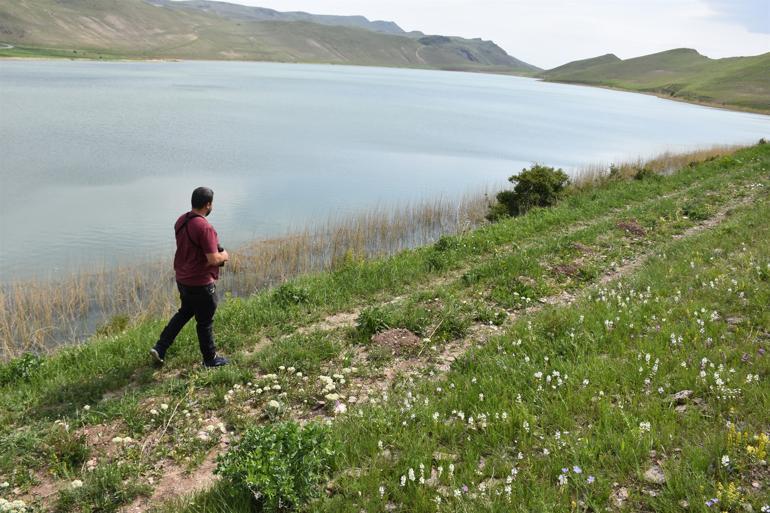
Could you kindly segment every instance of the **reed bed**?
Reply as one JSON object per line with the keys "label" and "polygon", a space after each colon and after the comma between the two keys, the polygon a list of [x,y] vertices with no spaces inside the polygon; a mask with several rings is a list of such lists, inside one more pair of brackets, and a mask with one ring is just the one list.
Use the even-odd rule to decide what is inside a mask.
{"label": "reed bed", "polygon": [[[277,238],[252,242],[230,251],[231,261],[223,269],[218,287],[221,293],[245,296],[303,274],[335,269],[349,261],[389,255],[404,249],[431,243],[442,235],[465,231],[481,224],[488,209],[489,193],[469,194],[457,201],[438,199],[390,208],[382,207],[344,218],[330,218],[296,233]],[[170,314],[178,303],[171,262],[156,261],[130,267],[106,268],[87,273],[78,273],[55,281],[31,280],[0,286],[0,360],[7,360],[27,352],[44,353],[62,344],[77,342],[96,333],[108,335],[124,328],[130,323]]]}
{"label": "reed bed", "polygon": [[[430,244],[441,236],[463,232],[483,224],[495,191],[481,191],[468,194],[458,201],[439,199],[398,206],[373,208],[358,215],[341,218],[331,218],[286,236],[252,242],[230,251],[231,260],[224,269],[219,284],[220,292],[243,297],[300,275],[335,269],[348,262],[394,254],[404,249]],[[107,335],[125,328],[128,324],[167,315],[176,308],[178,300],[170,261],[154,261],[131,267],[105,268],[88,273],[80,273],[54,281],[30,280],[0,286],[0,362],[27,352],[45,353],[63,344],[75,343],[96,333]],[[669,174],[694,162],[700,162],[735,151],[737,146],[717,146],[685,153],[665,153],[653,158],[610,165],[596,164],[572,172],[571,188],[582,189],[599,186],[608,179],[630,179],[641,169],[646,168],[658,173]]]}
{"label": "reed bed", "polygon": [[716,145],[709,147],[681,153],[671,152],[664,152],[652,158],[646,159],[639,158],[635,160],[612,164],[606,163],[596,163],[585,166],[574,173],[571,180],[571,186],[577,189],[591,188],[599,185],[611,177],[619,179],[632,179],[638,171],[645,168],[656,173],[667,175],[692,163],[698,163],[734,152],[744,146],[736,145]]}

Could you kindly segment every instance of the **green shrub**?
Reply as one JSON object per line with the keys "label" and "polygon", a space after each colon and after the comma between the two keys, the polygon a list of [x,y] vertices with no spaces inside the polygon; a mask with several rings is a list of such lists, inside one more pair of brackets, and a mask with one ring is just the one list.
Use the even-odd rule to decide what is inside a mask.
{"label": "green shrub", "polygon": [[310,298],[307,290],[301,287],[299,287],[291,283],[285,283],[276,289],[273,294],[273,298],[275,302],[283,306],[296,305],[308,303]]}
{"label": "green shrub", "polygon": [[276,424],[251,428],[245,432],[238,446],[219,458],[215,472],[237,487],[248,489],[264,511],[282,511],[298,508],[320,493],[320,485],[330,471],[334,451],[331,444],[328,428],[315,423],[300,427],[296,422],[283,422]]}
{"label": "green shrub", "polygon": [[367,339],[376,333],[390,328],[387,314],[382,308],[376,307],[367,307],[361,311],[356,322],[356,330],[362,338]]}
{"label": "green shrub", "polygon": [[568,176],[560,169],[535,164],[529,169],[523,169],[521,173],[510,177],[509,181],[515,185],[514,190],[502,191],[497,194],[498,204],[503,206],[502,208],[493,206],[488,216],[506,214],[511,216],[520,215],[535,207],[547,207],[556,204],[559,200],[569,180]]}
{"label": "green shrub", "polygon": [[661,178],[661,175],[650,169],[646,167],[638,169],[634,175],[634,179],[639,181],[644,180],[648,180],[652,179],[656,180]]}
{"label": "green shrub", "polygon": [[32,353],[26,353],[21,356],[12,360],[0,366],[0,387],[10,383],[18,383],[22,381],[27,381],[42,364],[43,360],[40,356]]}
{"label": "green shrub", "polygon": [[447,251],[454,250],[459,248],[460,244],[457,238],[444,235],[439,238],[434,244],[433,246],[436,251],[442,252]]}
{"label": "green shrub", "polygon": [[706,203],[698,200],[691,200],[684,204],[682,208],[682,214],[690,219],[694,221],[702,221],[711,218],[715,213],[715,209]]}
{"label": "green shrub", "polygon": [[44,450],[50,461],[54,474],[63,477],[78,470],[90,455],[90,450],[87,445],[85,436],[73,433],[68,428],[61,424],[55,424],[47,436],[44,441]]}
{"label": "green shrub", "polygon": [[434,248],[431,252],[427,255],[425,260],[426,270],[430,272],[434,272],[443,270],[447,268],[449,264],[448,259],[445,254],[445,253],[441,251]]}

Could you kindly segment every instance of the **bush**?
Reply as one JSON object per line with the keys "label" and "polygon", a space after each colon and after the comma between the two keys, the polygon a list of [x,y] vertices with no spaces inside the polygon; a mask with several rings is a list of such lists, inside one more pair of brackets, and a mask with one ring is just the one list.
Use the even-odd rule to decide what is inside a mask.
{"label": "bush", "polygon": [[0,365],[0,387],[10,383],[18,383],[29,380],[38,368],[42,366],[43,360],[40,356],[32,353],[26,353],[21,356],[10,361],[4,364]]}
{"label": "bush", "polygon": [[54,474],[60,477],[77,472],[90,455],[90,449],[87,444],[85,436],[70,432],[68,428],[60,424],[55,424],[44,441],[44,451],[47,455],[52,467]]}
{"label": "bush", "polygon": [[505,215],[521,215],[534,207],[547,207],[556,204],[559,200],[569,180],[568,176],[561,170],[536,164],[529,169],[523,169],[521,173],[510,177],[509,181],[515,184],[514,190],[502,191],[497,194],[498,203],[501,207],[493,206],[487,218],[492,216],[501,217]]}
{"label": "bush", "polygon": [[261,506],[263,511],[279,511],[297,508],[320,493],[320,485],[330,472],[333,453],[328,428],[312,422],[303,428],[294,422],[283,422],[276,424],[251,428],[245,432],[238,446],[219,458],[215,472],[235,485],[249,490]]}
{"label": "bush", "polygon": [[682,210],[683,215],[694,221],[703,221],[709,219],[716,213],[714,208],[705,202],[696,200],[691,200],[683,205]]}
{"label": "bush", "polygon": [[376,307],[367,307],[361,311],[356,322],[356,330],[363,339],[369,339],[374,334],[385,330],[390,329],[388,315],[382,308]]}
{"label": "bush", "polygon": [[290,283],[285,283],[276,289],[273,294],[273,299],[280,305],[284,306],[304,304],[309,302],[310,297],[307,290]]}
{"label": "bush", "polygon": [[639,181],[643,180],[656,179],[660,179],[661,177],[659,174],[648,168],[644,167],[644,168],[637,169],[636,173],[634,175],[634,179]]}

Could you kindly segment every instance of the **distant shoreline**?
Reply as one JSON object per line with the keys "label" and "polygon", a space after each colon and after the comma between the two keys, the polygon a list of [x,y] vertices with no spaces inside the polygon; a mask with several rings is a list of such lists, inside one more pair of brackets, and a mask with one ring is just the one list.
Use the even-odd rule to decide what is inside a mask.
{"label": "distant shoreline", "polygon": [[[563,84],[596,88],[654,96],[666,100],[736,112],[742,112],[770,116],[770,110],[765,110],[748,107],[696,100],[692,100],[648,91],[642,91],[614,86],[557,80],[544,79],[537,77],[535,73],[529,73],[490,69],[472,69],[391,66],[360,64],[320,62],[299,62],[226,59],[153,58],[131,57],[120,57],[109,55],[106,59],[84,56],[68,56],[46,55],[18,56],[6,56],[0,55],[0,60],[23,61],[58,60],[105,62],[155,62],[159,63],[178,62],[231,62],[254,63],[303,64],[370,67],[393,69],[438,71],[475,73],[533,78],[542,82]],[[0,51],[16,48],[15,46],[5,43],[0,43],[6,47],[0,47]]]}
{"label": "distant shoreline", "polygon": [[735,105],[729,105],[716,102],[709,102],[698,100],[691,100],[683,98],[650,91],[644,91],[600,84],[592,84],[581,82],[575,82],[563,80],[556,80],[539,78],[538,80],[542,82],[553,83],[604,89],[608,90],[641,94],[652,96],[662,99],[676,101],[682,103],[690,104],[719,109],[736,112],[743,112],[770,116],[770,110],[765,110]]}

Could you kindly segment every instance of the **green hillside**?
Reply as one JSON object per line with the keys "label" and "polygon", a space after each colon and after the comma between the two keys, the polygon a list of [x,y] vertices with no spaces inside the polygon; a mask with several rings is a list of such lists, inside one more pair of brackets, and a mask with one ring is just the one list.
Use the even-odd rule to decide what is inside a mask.
{"label": "green hillside", "polygon": [[755,56],[713,59],[704,56],[692,49],[676,49],[668,51],[626,60],[621,60],[610,54],[605,56],[574,62],[543,72],[540,76],[546,80],[551,81],[607,86],[643,92],[648,92],[684,100],[761,111],[770,112],[770,53]]}
{"label": "green hillside", "polygon": [[216,313],[217,344],[233,363],[217,370],[202,368],[194,326],[185,327],[162,368],[153,366],[147,352],[163,325],[162,319],[112,324],[86,342],[43,355],[27,354],[0,365],[0,511],[26,512],[239,513],[294,511],[326,513],[437,512],[766,512],[770,507],[770,416],[770,354],[770,245],[769,144],[761,144],[729,154],[679,157],[680,167],[660,175],[631,168],[587,185],[569,188],[560,202],[381,259],[348,259],[329,271],[299,277],[249,297],[229,297]]}
{"label": "green hillside", "polygon": [[38,55],[79,57],[217,59],[348,64],[526,73],[537,71],[535,67],[513,58],[492,42],[475,39],[400,33],[397,25],[386,22],[371,22],[361,17],[329,17],[309,15],[305,13],[280,13],[212,2],[184,3],[136,0],[25,0],[0,3],[0,41],[15,47],[0,50],[0,56],[23,56]]}

